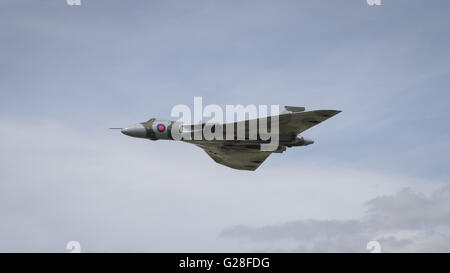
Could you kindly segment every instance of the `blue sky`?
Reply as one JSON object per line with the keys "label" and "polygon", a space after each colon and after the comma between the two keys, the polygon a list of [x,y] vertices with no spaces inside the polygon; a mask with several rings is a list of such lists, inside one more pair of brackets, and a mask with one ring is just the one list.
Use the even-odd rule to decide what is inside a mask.
{"label": "blue sky", "polygon": [[[20,238],[3,244],[2,251],[63,251],[64,242],[78,236],[91,251],[122,251],[195,250],[191,241],[178,238],[173,234],[191,234],[202,250],[222,250],[271,249],[271,246],[217,241],[221,230],[240,224],[254,226],[281,223],[302,219],[343,219],[363,217],[366,201],[385,195],[397,196],[405,186],[421,194],[427,194],[447,185],[449,180],[450,142],[449,112],[450,26],[448,1],[431,1],[384,0],[382,6],[368,6],[364,0],[340,1],[103,1],[82,0],[82,6],[69,6],[62,0],[32,1],[5,1],[0,3],[0,115],[3,125],[0,164],[2,217],[11,223],[1,229],[3,238]],[[272,104],[304,106],[308,109],[338,109],[344,112],[303,134],[317,141],[314,145],[271,156],[256,173],[236,172],[214,164],[201,150],[187,144],[162,142],[152,143],[128,138],[105,129],[124,126],[154,117],[170,118],[170,109],[177,104],[193,105],[193,96],[202,96],[204,104]],[[97,231],[90,228],[100,218],[115,224],[113,208],[121,215],[128,215],[123,206],[118,209],[117,198],[139,200],[128,207],[136,217],[124,216],[133,226],[125,225],[112,232],[119,238],[96,241]],[[226,212],[231,198],[241,206],[242,214],[254,213],[254,217],[227,217],[213,225],[206,222],[212,211],[210,202],[217,202],[216,210]],[[74,203],[97,204],[92,192],[105,192],[97,215],[87,208],[64,207],[50,215],[45,208],[53,208],[66,197]],[[165,212],[152,234],[155,244],[136,239],[132,234],[141,234],[139,228],[151,225],[141,217],[146,213],[155,218]],[[193,219],[198,211],[202,216],[192,228],[165,230],[163,224]],[[34,217],[38,218],[35,231],[13,228]],[[192,195],[171,197],[164,195],[180,188],[193,189]],[[270,189],[286,202],[280,205],[265,202],[270,196]],[[294,179],[282,187],[272,180],[279,172],[281,181]],[[190,210],[180,213],[177,202],[188,202]],[[140,211],[145,206],[166,207],[160,211]],[[145,190],[152,190],[158,198],[147,200]],[[58,223],[83,223],[68,229]],[[190,179],[192,173],[200,173],[201,182]],[[171,167],[181,168],[182,173],[173,175]],[[122,195],[128,183],[132,188],[127,196]],[[259,204],[262,210],[251,210],[250,204]],[[76,219],[67,218],[68,211],[76,215]],[[318,195],[327,202],[307,197]],[[302,192],[298,197],[285,191]],[[267,185],[266,189],[255,188],[258,184]],[[42,204],[42,209],[35,212],[36,204]],[[218,190],[226,191],[222,195],[214,196]],[[30,195],[21,195],[24,188]],[[51,200],[42,202],[50,194]],[[319,209],[301,209],[313,206]],[[279,246],[288,250],[299,249]]]}

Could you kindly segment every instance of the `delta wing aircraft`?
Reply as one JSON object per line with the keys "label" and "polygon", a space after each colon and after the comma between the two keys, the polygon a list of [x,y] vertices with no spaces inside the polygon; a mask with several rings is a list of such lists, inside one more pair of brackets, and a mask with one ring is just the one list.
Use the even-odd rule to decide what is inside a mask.
{"label": "delta wing aircraft", "polygon": [[[254,171],[258,168],[271,153],[283,153],[287,148],[299,146],[306,146],[314,143],[314,141],[301,136],[300,133],[328,119],[341,112],[337,110],[318,110],[305,112],[305,108],[301,107],[285,106],[285,111],[278,116],[278,146],[274,149],[268,151],[261,149],[261,145],[269,143],[269,140],[263,140],[258,133],[256,139],[250,137],[255,128],[251,126],[252,121],[256,122],[258,131],[262,123],[266,123],[266,130],[271,133],[271,120],[275,116],[224,124],[220,125],[223,135],[222,140],[216,139],[208,140],[203,137],[196,139],[194,134],[200,130],[203,131],[208,126],[210,132],[214,133],[218,124],[210,124],[206,123],[190,125],[186,125],[174,121],[153,119],[124,128],[109,128],[112,129],[120,129],[122,133],[128,136],[153,140],[179,140],[193,144],[201,148],[216,162],[234,169]],[[190,136],[182,139],[178,139],[173,136],[173,131],[177,125],[176,131],[185,136]],[[226,137],[227,130],[231,130],[233,128],[234,139],[230,140]],[[244,128],[244,139],[238,137],[239,128]]]}

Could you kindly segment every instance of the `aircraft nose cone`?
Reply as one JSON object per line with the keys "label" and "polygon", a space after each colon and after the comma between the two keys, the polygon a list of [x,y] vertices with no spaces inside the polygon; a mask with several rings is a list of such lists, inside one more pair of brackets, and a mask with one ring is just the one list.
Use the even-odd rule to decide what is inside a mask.
{"label": "aircraft nose cone", "polygon": [[134,124],[136,125],[132,125],[121,130],[122,133],[128,136],[134,137],[145,138],[146,136],[146,130],[142,124]]}

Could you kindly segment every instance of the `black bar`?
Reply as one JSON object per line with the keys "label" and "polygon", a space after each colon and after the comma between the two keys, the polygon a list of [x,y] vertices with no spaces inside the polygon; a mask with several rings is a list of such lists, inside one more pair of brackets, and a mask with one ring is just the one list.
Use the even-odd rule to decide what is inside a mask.
{"label": "black bar", "polygon": [[20,269],[51,269],[61,272],[69,269],[81,272],[96,270],[127,270],[139,270],[139,272],[153,272],[157,269],[162,271],[155,272],[310,272],[329,270],[355,270],[361,272],[372,270],[380,272],[390,271],[397,268],[403,271],[408,268],[415,269],[421,267],[427,268],[427,272],[434,268],[446,268],[446,263],[450,258],[450,254],[411,254],[389,253],[333,254],[265,253],[144,253],[132,254],[114,253],[110,254],[102,253],[62,253],[58,254],[0,254],[1,265],[5,268],[9,265],[16,270]]}

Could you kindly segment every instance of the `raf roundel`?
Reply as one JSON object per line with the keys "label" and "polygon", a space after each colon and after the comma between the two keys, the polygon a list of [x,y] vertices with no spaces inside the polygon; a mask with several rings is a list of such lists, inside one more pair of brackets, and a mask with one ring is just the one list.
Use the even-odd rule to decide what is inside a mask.
{"label": "raf roundel", "polygon": [[166,128],[164,124],[158,124],[157,126],[157,130],[162,133],[163,132],[164,132]]}

